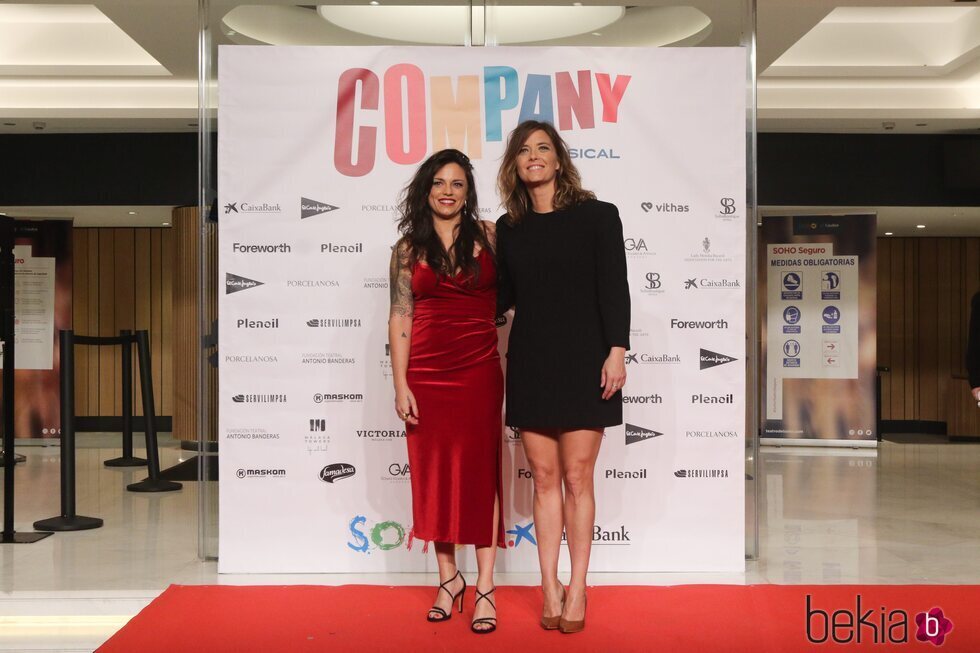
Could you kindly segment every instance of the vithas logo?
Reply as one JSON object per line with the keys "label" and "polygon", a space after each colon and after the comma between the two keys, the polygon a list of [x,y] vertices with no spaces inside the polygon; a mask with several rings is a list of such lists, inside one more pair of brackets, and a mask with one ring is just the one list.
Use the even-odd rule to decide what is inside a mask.
{"label": "vithas logo", "polygon": [[700,369],[703,370],[728,363],[735,361],[736,358],[714,352],[701,348],[700,351]]}
{"label": "vithas logo", "polygon": [[264,285],[264,282],[257,281],[233,274],[229,273],[226,273],[226,294],[230,294],[259,286]]}
{"label": "vithas logo", "polygon": [[301,219],[304,219],[336,210],[339,208],[339,207],[306,198],[301,198]]}
{"label": "vithas logo", "polygon": [[663,433],[641,427],[627,423],[625,431],[625,443],[628,445],[658,437],[663,435]]}

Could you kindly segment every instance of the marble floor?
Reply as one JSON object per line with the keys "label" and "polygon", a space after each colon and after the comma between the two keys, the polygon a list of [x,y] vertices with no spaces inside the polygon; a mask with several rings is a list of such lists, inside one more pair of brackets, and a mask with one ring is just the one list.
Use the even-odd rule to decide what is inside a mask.
{"label": "marble floor", "polygon": [[[783,583],[980,583],[980,444],[899,444],[885,441],[876,449],[762,448],[758,468],[759,558],[747,562],[745,574],[591,574],[590,581],[596,584]],[[105,468],[100,461],[119,455],[118,434],[80,434],[77,455],[78,482],[77,513],[105,519],[103,529],[56,534],[32,545],[0,545],[0,651],[91,651],[170,584],[343,584],[350,583],[427,584],[434,580],[425,574],[217,575],[215,562],[198,559],[198,483],[188,481],[179,492],[148,494],[125,492],[124,485],[145,478],[145,468]],[[16,530],[31,530],[32,521],[59,514],[58,479],[61,450],[56,446],[18,446],[28,459],[17,467]],[[162,438],[161,464],[164,468],[192,456],[167,437]],[[534,574],[498,574],[499,584],[534,584]]]}

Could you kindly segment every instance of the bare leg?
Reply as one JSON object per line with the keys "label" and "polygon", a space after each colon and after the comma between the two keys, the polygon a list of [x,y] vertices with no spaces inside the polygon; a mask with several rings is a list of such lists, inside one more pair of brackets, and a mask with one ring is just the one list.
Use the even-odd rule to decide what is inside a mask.
{"label": "bare leg", "polygon": [[[495,587],[494,578],[494,570],[497,546],[499,518],[499,497],[495,496],[493,518],[492,544],[490,546],[476,547],[476,554],[478,569],[477,589],[485,594]],[[481,600],[475,604],[474,619],[496,616],[494,607],[485,600]],[[477,629],[489,629],[492,625],[485,623],[475,625]],[[496,605],[496,594],[488,598]]]}
{"label": "bare leg", "polygon": [[[434,544],[439,571],[439,582],[443,583],[454,577],[458,570],[456,564],[455,543],[435,542]],[[433,607],[440,607],[448,613],[452,612],[453,602],[450,594],[454,595],[462,589],[464,581],[461,576],[445,586],[449,593],[439,589]],[[440,617],[439,613],[429,612],[430,616]]]}
{"label": "bare leg", "polygon": [[543,617],[556,616],[561,613],[562,586],[558,578],[558,564],[562,534],[564,526],[562,503],[561,470],[558,440],[540,432],[521,430],[521,436],[524,449],[532,474],[534,490],[533,501],[534,532],[536,536],[544,597]]}
{"label": "bare leg", "polygon": [[585,591],[595,518],[594,469],[602,438],[602,431],[584,429],[560,433],[558,443],[565,491],[564,512],[565,527],[571,563],[571,578],[563,615],[566,620],[577,621],[583,619],[585,614]]}

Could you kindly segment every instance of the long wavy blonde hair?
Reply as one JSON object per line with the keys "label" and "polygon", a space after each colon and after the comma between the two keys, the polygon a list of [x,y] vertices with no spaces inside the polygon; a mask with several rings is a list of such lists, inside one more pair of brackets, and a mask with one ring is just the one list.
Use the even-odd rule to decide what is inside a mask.
{"label": "long wavy blonde hair", "polygon": [[560,167],[555,180],[556,190],[553,205],[555,211],[566,209],[591,199],[595,199],[595,193],[582,188],[580,175],[571,158],[567,145],[554,127],[550,123],[539,121],[526,121],[519,124],[510,134],[499,172],[497,182],[499,195],[507,214],[508,223],[516,224],[522,220],[531,209],[531,200],[525,184],[519,177],[517,169],[517,159],[522,146],[533,133],[539,130],[545,132],[553,143]]}

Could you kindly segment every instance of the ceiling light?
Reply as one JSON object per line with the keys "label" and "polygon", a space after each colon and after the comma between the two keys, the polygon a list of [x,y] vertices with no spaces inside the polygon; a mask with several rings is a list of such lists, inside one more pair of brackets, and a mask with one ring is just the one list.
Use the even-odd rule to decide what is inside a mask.
{"label": "ceiling light", "polygon": [[137,212],[135,211],[129,211],[128,214],[131,215],[137,215]]}
{"label": "ceiling light", "polygon": [[[373,37],[391,40],[443,45],[459,45],[470,32],[473,15],[469,6],[383,5],[320,5],[317,10],[323,19],[342,29]],[[625,14],[624,6],[598,6],[582,7],[570,13],[567,6],[533,6],[509,5],[493,7],[494,30],[498,44],[538,42],[592,33],[621,19]]]}
{"label": "ceiling light", "polygon": [[601,36],[601,33],[599,32],[592,32],[592,35],[595,36]]}
{"label": "ceiling light", "polygon": [[923,229],[927,226],[925,225],[919,224],[921,225],[916,225],[916,228],[921,229]]}
{"label": "ceiling light", "polygon": [[172,226],[170,222],[164,222],[160,224],[162,225],[160,226],[168,227]]}
{"label": "ceiling light", "polygon": [[893,232],[885,232],[885,234],[883,235],[889,236],[893,235]]}
{"label": "ceiling light", "polygon": [[580,2],[572,2],[573,6],[580,7],[582,6],[582,3]]}
{"label": "ceiling light", "polygon": [[369,4],[373,6],[378,6],[380,3],[376,0],[371,0],[371,2]]}

